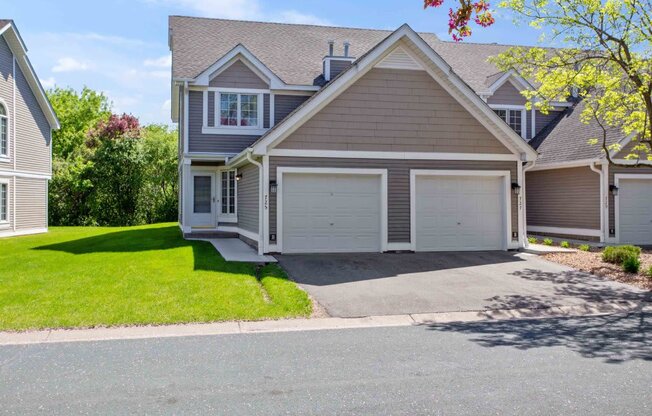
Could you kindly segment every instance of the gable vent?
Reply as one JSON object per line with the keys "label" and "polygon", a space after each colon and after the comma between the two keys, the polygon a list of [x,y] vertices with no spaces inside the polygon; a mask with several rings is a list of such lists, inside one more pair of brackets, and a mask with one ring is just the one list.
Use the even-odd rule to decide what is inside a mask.
{"label": "gable vent", "polygon": [[424,70],[423,66],[418,62],[413,59],[402,47],[398,47],[380,62],[374,66],[378,68],[397,69],[418,70]]}

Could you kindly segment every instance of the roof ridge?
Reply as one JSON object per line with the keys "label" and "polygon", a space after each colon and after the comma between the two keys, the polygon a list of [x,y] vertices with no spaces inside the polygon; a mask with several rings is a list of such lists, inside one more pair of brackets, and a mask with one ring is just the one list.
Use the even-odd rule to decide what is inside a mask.
{"label": "roof ridge", "polygon": [[[223,21],[230,22],[249,23],[262,24],[275,25],[298,26],[321,28],[344,29],[362,31],[383,32],[392,33],[397,29],[379,29],[343,26],[328,25],[306,24],[298,23],[276,22],[253,20],[218,18],[197,16],[175,15],[169,15],[170,18],[174,17],[192,19],[204,20]],[[431,35],[440,40],[438,36],[433,32],[418,32],[416,33]]]}

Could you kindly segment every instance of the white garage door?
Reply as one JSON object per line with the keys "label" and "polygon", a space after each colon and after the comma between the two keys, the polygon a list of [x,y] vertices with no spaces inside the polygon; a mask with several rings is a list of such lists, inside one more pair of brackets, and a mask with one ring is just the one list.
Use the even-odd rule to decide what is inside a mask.
{"label": "white garage door", "polygon": [[504,250],[505,229],[504,222],[504,186],[502,177],[490,176],[416,176],[415,196],[416,220],[416,251],[493,250]]}
{"label": "white garage door", "polygon": [[373,175],[284,173],[283,177],[282,196],[282,251],[286,253],[333,252],[378,252],[381,248],[381,193],[380,176]]}
{"label": "white garage door", "polygon": [[652,179],[625,179],[621,178],[618,183],[619,191],[619,214],[620,242],[624,243],[643,244],[652,244]]}

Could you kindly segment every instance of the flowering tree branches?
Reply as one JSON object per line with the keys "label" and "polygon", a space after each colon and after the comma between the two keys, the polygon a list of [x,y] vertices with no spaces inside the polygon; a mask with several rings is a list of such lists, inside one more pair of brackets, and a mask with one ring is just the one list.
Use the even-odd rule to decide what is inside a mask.
{"label": "flowering tree branches", "polygon": [[[471,20],[481,27],[487,27],[493,24],[495,20],[489,8],[490,4],[484,0],[472,1],[474,0],[459,0],[459,5],[456,9],[450,8],[449,13],[448,31],[454,40],[458,42],[471,35],[472,31],[470,25]],[[436,8],[441,6],[445,0],[424,0],[424,8],[432,7]]]}

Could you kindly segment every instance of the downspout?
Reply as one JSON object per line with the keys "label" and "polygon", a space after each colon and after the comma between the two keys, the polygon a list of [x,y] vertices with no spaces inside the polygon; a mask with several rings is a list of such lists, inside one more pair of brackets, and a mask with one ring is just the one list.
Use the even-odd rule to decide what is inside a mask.
{"label": "downspout", "polygon": [[251,155],[252,155],[253,149],[249,147],[246,152],[246,157],[249,162],[258,167],[259,175],[259,205],[258,209],[259,213],[259,217],[258,222],[259,222],[258,241],[258,254],[263,256],[263,237],[263,211],[264,213],[263,205],[264,201],[263,176],[263,168],[262,164],[254,160]]}
{"label": "downspout", "polygon": [[523,208],[523,231],[524,245],[526,248],[530,245],[527,236],[527,212],[526,189],[526,175],[525,175],[527,171],[532,169],[536,164],[536,160],[526,163],[523,168],[523,176],[522,180],[523,182],[521,185]]}
{"label": "downspout", "polygon": [[602,169],[596,166],[596,162],[592,162],[589,167],[592,171],[600,175],[600,181],[599,179],[600,185],[600,236],[601,242],[606,242],[605,223],[605,210],[603,205],[605,200],[605,191],[603,173]]}

